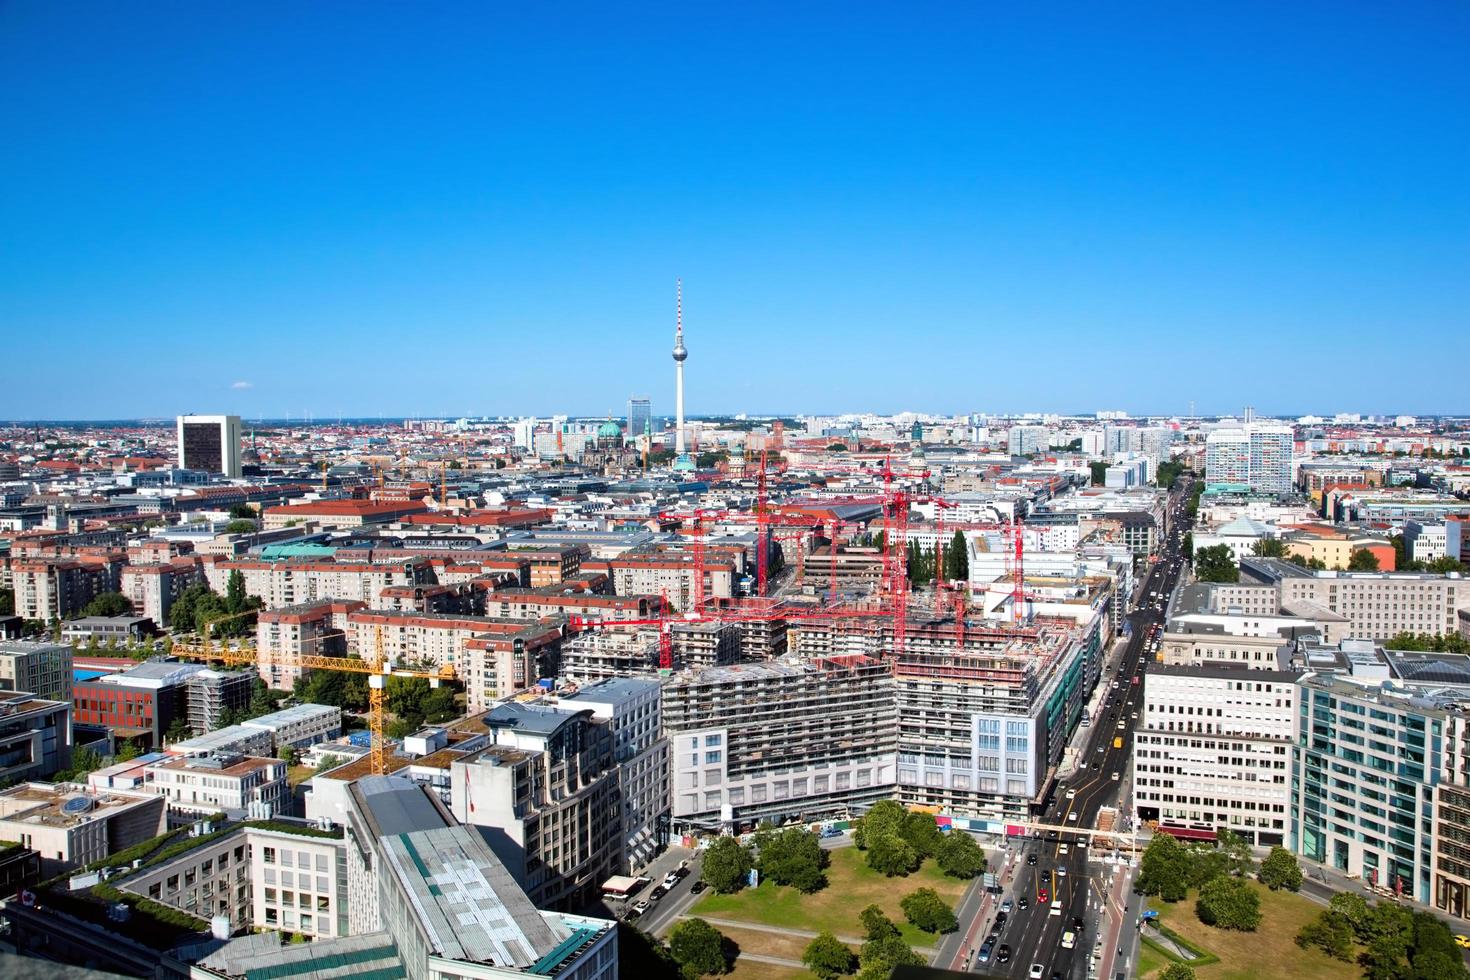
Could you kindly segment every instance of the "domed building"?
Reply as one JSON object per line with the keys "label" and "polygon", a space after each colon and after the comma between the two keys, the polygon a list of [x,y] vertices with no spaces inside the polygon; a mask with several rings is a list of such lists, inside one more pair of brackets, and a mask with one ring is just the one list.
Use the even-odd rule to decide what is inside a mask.
{"label": "domed building", "polygon": [[622,429],[616,421],[608,420],[599,427],[596,434],[596,444],[599,449],[613,449],[622,448],[624,441]]}

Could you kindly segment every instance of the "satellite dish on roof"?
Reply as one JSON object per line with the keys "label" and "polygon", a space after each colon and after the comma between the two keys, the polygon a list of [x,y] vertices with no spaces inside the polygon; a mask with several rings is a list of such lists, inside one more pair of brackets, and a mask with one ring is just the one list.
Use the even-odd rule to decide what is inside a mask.
{"label": "satellite dish on roof", "polygon": [[67,799],[61,808],[63,813],[71,815],[83,814],[92,811],[94,804],[94,800],[86,796],[80,796]]}

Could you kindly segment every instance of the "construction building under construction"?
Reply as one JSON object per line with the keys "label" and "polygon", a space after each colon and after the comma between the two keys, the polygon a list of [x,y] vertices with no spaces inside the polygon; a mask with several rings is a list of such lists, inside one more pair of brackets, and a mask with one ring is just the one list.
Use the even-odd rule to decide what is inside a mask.
{"label": "construction building under construction", "polygon": [[[892,660],[898,731],[898,796],[906,804],[938,807],[951,814],[1000,819],[1025,816],[1046,797],[1066,745],[1100,676],[1104,617],[1099,614],[1086,623],[1050,619],[1026,627],[979,620],[958,625],[953,617],[909,617],[902,653]],[[792,620],[789,631],[793,651],[808,657],[855,655],[891,658],[893,621],[885,617]]]}
{"label": "construction building under construction", "polygon": [[680,672],[663,686],[663,724],[672,746],[671,780],[674,829],[742,827],[763,821],[853,814],[894,793],[897,719],[894,680],[890,664],[867,656],[808,658],[787,657],[770,662]]}
{"label": "construction building under construction", "polygon": [[657,630],[650,628],[635,629],[629,628],[587,632],[564,639],[562,647],[561,674],[579,684],[606,678],[644,675],[656,672],[659,667],[659,642]]}

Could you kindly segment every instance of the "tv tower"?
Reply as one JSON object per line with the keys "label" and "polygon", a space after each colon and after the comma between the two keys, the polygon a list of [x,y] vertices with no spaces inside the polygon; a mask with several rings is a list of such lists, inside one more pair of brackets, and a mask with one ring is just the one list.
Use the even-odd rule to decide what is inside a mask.
{"label": "tv tower", "polygon": [[676,333],[672,356],[676,364],[676,420],[675,449],[677,456],[674,465],[676,469],[693,469],[693,463],[685,451],[684,412],[684,363],[688,356],[683,337],[682,324],[682,280],[676,280]]}

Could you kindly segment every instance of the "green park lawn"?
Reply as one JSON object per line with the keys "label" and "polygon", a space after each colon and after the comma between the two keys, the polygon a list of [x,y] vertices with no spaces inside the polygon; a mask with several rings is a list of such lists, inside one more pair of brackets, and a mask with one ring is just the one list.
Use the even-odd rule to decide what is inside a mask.
{"label": "green park lawn", "polygon": [[815,976],[805,969],[799,969],[749,960],[742,957],[737,959],[731,972],[725,975],[724,980],[816,980]]}
{"label": "green park lawn", "polygon": [[[1161,921],[1176,933],[1195,946],[1220,958],[1218,963],[1194,967],[1199,980],[1257,980],[1264,977],[1289,977],[1293,980],[1358,980],[1362,971],[1355,965],[1334,960],[1317,950],[1304,950],[1295,945],[1294,938],[1301,927],[1316,917],[1323,907],[1297,894],[1285,891],[1272,892],[1252,880],[1251,885],[1261,896],[1262,922],[1254,934],[1218,929],[1200,922],[1194,912],[1196,892],[1192,890],[1185,900],[1171,905],[1155,898],[1149,900],[1149,907],[1158,910]],[[1150,966],[1150,973],[1140,969],[1139,975],[1146,978],[1166,965],[1162,957],[1145,947],[1141,967]]]}
{"label": "green park lawn", "polygon": [[839,936],[860,937],[864,934],[857,915],[866,905],[877,904],[898,926],[906,942],[919,947],[935,947],[940,938],[907,924],[899,905],[902,898],[920,887],[931,887],[952,906],[956,906],[970,882],[945,876],[931,858],[916,872],[906,877],[889,878],[865,866],[864,853],[854,846],[831,850],[827,888],[807,896],[792,888],[763,881],[756,889],[747,888],[730,895],[708,894],[692,907],[688,915],[732,919],[817,932],[828,930]]}

